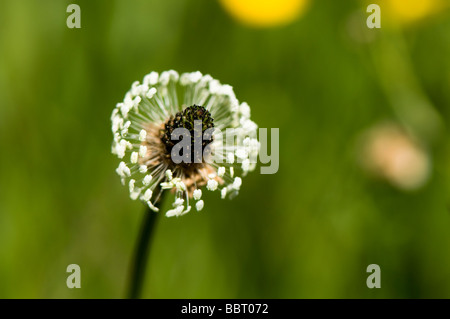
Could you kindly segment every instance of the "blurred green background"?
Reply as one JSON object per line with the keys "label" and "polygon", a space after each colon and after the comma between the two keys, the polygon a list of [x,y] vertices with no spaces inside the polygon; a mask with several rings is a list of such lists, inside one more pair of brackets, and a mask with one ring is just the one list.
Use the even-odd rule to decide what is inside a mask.
{"label": "blurred green background", "polygon": [[[179,218],[161,218],[157,225],[143,294],[145,298],[450,298],[450,148],[448,128],[450,116],[450,17],[448,9],[411,25],[395,27],[382,20],[382,29],[368,30],[365,1],[313,0],[299,18],[289,24],[271,28],[253,28],[234,20],[216,0],[129,1],[75,1],[81,8],[81,30],[66,27],[68,1],[0,1],[0,273],[0,298],[123,298],[130,260],[144,210],[142,203],[131,201],[115,172],[119,160],[110,153],[112,138],[109,115],[133,82],[153,70],[200,71],[233,86],[238,99],[252,106],[252,119],[263,128],[280,128],[280,169],[275,175],[261,175],[258,169],[246,177],[238,198],[222,201],[216,193],[205,193],[205,209]],[[357,163],[355,142],[361,132],[386,119],[415,127],[433,163],[430,177],[422,187],[408,192],[383,180],[370,178]],[[81,289],[66,288],[66,266],[73,263],[81,266]],[[373,263],[381,266],[381,289],[366,288],[366,267]],[[435,120],[425,125],[407,122],[422,107],[435,110]],[[397,87],[410,99],[399,113]],[[415,104],[419,97],[426,102]]]}

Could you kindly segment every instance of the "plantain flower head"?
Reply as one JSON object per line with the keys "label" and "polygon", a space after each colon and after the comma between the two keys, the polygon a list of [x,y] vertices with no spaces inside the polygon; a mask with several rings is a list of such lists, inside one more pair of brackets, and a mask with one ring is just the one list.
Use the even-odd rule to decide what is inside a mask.
{"label": "plantain flower head", "polygon": [[210,76],[196,72],[179,74],[173,70],[160,73],[152,72],[146,75],[141,82],[135,81],[125,96],[123,102],[118,103],[112,113],[111,119],[114,138],[111,152],[121,159],[116,171],[124,185],[128,186],[130,197],[134,200],[140,199],[155,211],[159,211],[157,204],[164,191],[174,193],[174,200],[171,208],[166,213],[167,217],[184,215],[190,211],[193,205],[199,212],[204,206],[202,195],[204,191],[218,192],[222,198],[236,196],[242,184],[242,177],[255,168],[259,145],[257,138],[257,126],[250,118],[250,108],[246,102],[240,103],[236,97],[231,86],[222,84]]}

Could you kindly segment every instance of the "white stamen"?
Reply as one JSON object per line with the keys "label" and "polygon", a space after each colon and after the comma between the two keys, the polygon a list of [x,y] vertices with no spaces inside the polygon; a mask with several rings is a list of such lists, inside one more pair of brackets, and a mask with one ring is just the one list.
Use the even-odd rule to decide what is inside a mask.
{"label": "white stamen", "polygon": [[182,182],[181,180],[179,181],[174,182],[177,189],[178,190],[182,190],[182,191],[186,190],[186,186],[185,186],[184,182]]}
{"label": "white stamen", "polygon": [[175,208],[166,212],[166,215],[167,217],[178,216],[183,212],[184,208],[183,206],[179,206]]}
{"label": "white stamen", "polygon": [[221,191],[221,197],[223,200],[226,196],[227,192],[227,188],[225,186]]}
{"label": "white stamen", "polygon": [[172,189],[174,186],[175,185],[171,182],[164,182],[160,183],[161,188],[164,189]]}
{"label": "white stamen", "polygon": [[147,201],[147,206],[148,204],[149,208],[156,212],[160,211],[159,210],[158,208],[151,203],[151,201]]}
{"label": "white stamen", "polygon": [[143,129],[142,129],[139,134],[139,140],[142,142],[146,140],[147,132]]}
{"label": "white stamen", "polygon": [[239,190],[240,187],[242,183],[242,179],[240,177],[236,177],[234,180],[233,184],[233,188],[237,190]]}
{"label": "white stamen", "polygon": [[241,123],[243,129],[246,135],[248,135],[253,132],[257,130],[257,125],[253,121],[246,119],[244,120],[242,120]]}
{"label": "white stamen", "polygon": [[153,85],[157,84],[158,80],[158,73],[156,72],[151,72],[151,73],[145,76],[143,80],[144,83],[149,85]]}
{"label": "white stamen", "polygon": [[117,174],[122,177],[129,176],[131,175],[130,169],[128,168],[124,162],[121,162],[116,170]]}
{"label": "white stamen", "polygon": [[129,181],[129,192],[132,193],[134,191],[135,181],[136,180],[132,179]]}
{"label": "white stamen", "polygon": [[198,189],[194,190],[193,194],[193,198],[196,200],[199,200],[201,198],[202,194],[202,193],[201,189]]}
{"label": "white stamen", "polygon": [[150,183],[152,179],[152,175],[150,174],[149,174],[145,176],[143,180],[143,185],[148,186]]}
{"label": "white stamen", "polygon": [[168,180],[171,181],[173,177],[172,172],[169,168],[168,170],[166,170],[165,174]]}
{"label": "white stamen", "polygon": [[190,79],[192,83],[197,83],[202,77],[202,73],[198,71],[194,72],[193,71],[190,75]]}
{"label": "white stamen", "polygon": [[126,103],[123,103],[120,108],[121,113],[124,118],[127,118],[127,116],[130,110],[130,106],[132,106]]}
{"label": "white stamen", "polygon": [[138,90],[138,86],[140,85],[139,81],[136,81],[132,83],[131,89],[131,93],[134,97],[135,96],[139,94]]}
{"label": "white stamen", "polygon": [[218,170],[218,175],[219,177],[223,177],[225,173],[225,167],[219,167]]}
{"label": "white stamen", "polygon": [[136,107],[137,107],[140,102],[141,102],[141,98],[140,96],[136,96],[133,100],[133,106]]}
{"label": "white stamen", "polygon": [[241,104],[239,108],[240,113],[246,118],[250,118],[250,109],[249,105],[245,102],[241,103]]}
{"label": "white stamen", "polygon": [[166,85],[167,85],[170,79],[170,75],[168,71],[165,71],[161,73],[160,78],[159,80],[161,84],[165,86]]}
{"label": "white stamen", "polygon": [[247,172],[249,169],[250,162],[249,159],[245,159],[242,163],[242,168],[244,172]]}
{"label": "white stamen", "polygon": [[212,179],[210,179],[209,181],[208,179],[207,185],[207,189],[211,191],[215,191],[216,190],[218,186],[218,182],[216,180]]}
{"label": "white stamen", "polygon": [[123,123],[124,119],[119,116],[115,116],[112,121],[112,130],[114,133],[118,131],[119,129],[123,127]]}
{"label": "white stamen", "polygon": [[234,163],[234,154],[232,152],[228,152],[230,153],[227,153],[227,163],[232,164]]}
{"label": "white stamen", "polygon": [[174,207],[176,207],[180,206],[184,204],[184,199],[180,198],[177,198],[173,204]]}
{"label": "white stamen", "polygon": [[201,211],[202,210],[204,206],[204,202],[203,200],[199,200],[196,204],[196,207],[197,211]]}
{"label": "white stamen", "polygon": [[141,189],[139,188],[135,188],[133,192],[131,194],[130,192],[130,197],[132,200],[136,200],[138,197],[141,191]]}
{"label": "white stamen", "polygon": [[219,81],[214,79],[210,81],[209,86],[209,90],[212,94],[216,94],[220,91],[221,87],[221,85]]}
{"label": "white stamen", "polygon": [[147,98],[152,99],[155,94],[157,93],[157,89],[153,87],[149,89],[146,95]]}
{"label": "white stamen", "polygon": [[233,90],[232,86],[228,85],[229,84],[225,84],[221,86],[220,94],[225,95],[231,98],[231,99],[235,99],[236,98]]}
{"label": "white stamen", "polygon": [[123,162],[120,162],[119,165],[116,170],[117,174],[122,177],[125,175],[124,172],[124,167],[127,165]]}
{"label": "white stamen", "polygon": [[170,79],[174,81],[178,81],[179,77],[178,71],[177,73],[175,70],[170,70],[166,72],[170,73],[169,74]]}
{"label": "white stamen", "polygon": [[[124,144],[124,143],[120,143],[116,145],[115,151],[118,157],[118,158],[122,159],[125,155],[126,147]],[[122,142],[124,140],[120,141]]]}
{"label": "white stamen", "polygon": [[146,201],[150,201],[151,197],[152,197],[153,193],[151,189],[147,189],[144,194],[143,197],[144,200]]}
{"label": "white stamen", "polygon": [[131,176],[131,172],[129,168],[125,165],[123,169],[124,174],[129,177]]}
{"label": "white stamen", "polygon": [[140,173],[144,174],[148,171],[148,167],[145,165],[140,165],[139,170]]}
{"label": "white stamen", "polygon": [[[123,128],[122,132],[125,132],[128,133],[128,130],[131,125],[131,121],[127,121],[123,126]],[[123,133],[121,134],[124,135]]]}
{"label": "white stamen", "polygon": [[185,215],[186,214],[191,210],[191,206],[189,206],[186,208],[187,209],[183,211],[181,215]]}
{"label": "white stamen", "polygon": [[139,156],[144,157],[146,156],[147,152],[147,147],[143,145],[141,145],[139,149]]}
{"label": "white stamen", "polygon": [[236,157],[241,158],[239,159],[244,159],[248,158],[248,154],[246,150],[241,148],[241,149],[236,150]]}
{"label": "white stamen", "polygon": [[134,164],[137,163],[138,159],[138,152],[132,152],[131,156],[130,157],[131,164],[132,163]]}

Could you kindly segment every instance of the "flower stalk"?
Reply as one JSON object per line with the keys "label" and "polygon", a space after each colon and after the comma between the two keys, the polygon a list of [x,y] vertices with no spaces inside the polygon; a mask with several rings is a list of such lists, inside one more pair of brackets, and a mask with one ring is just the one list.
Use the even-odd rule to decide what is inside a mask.
{"label": "flower stalk", "polygon": [[[142,287],[145,280],[145,276],[148,260],[149,250],[154,232],[156,222],[158,218],[159,214],[148,207],[145,211],[138,239],[136,243],[134,254],[132,261],[127,297],[130,299],[139,299],[142,292]],[[162,197],[155,206],[160,206],[162,202]]]}

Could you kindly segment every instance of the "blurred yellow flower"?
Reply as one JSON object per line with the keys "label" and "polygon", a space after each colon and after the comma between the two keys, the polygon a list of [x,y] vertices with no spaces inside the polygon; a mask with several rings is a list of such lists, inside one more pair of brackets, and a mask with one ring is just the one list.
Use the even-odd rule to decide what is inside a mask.
{"label": "blurred yellow flower", "polygon": [[245,24],[255,27],[269,27],[291,23],[304,12],[308,4],[309,0],[220,0],[224,8],[236,19]]}
{"label": "blurred yellow flower", "polygon": [[402,24],[409,24],[430,16],[443,10],[448,4],[448,0],[389,0],[380,3],[382,12],[383,14],[383,9],[385,9],[389,20],[395,23]]}

